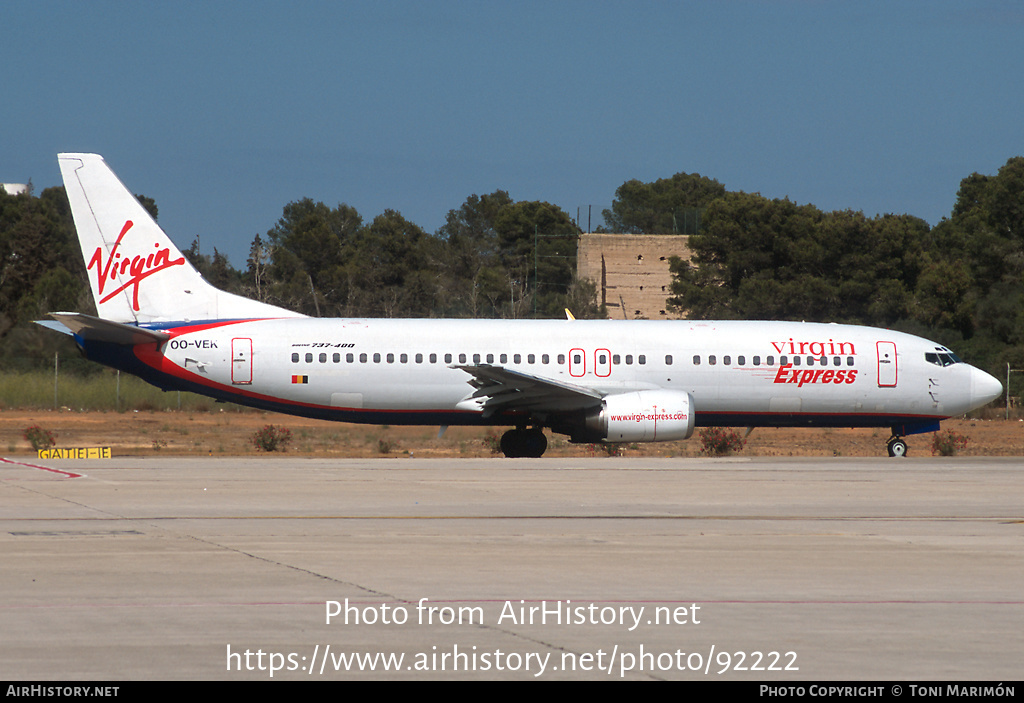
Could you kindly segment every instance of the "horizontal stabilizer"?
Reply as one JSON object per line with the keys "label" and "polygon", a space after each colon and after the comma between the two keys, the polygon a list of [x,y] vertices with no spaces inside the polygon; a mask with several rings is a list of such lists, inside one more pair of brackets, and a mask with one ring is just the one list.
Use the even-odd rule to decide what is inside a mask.
{"label": "horizontal stabilizer", "polygon": [[[169,339],[168,335],[162,332],[106,320],[83,314],[67,312],[49,313],[49,315],[70,330],[75,336],[87,341],[100,341],[129,346],[151,343],[162,344]],[[50,324],[43,325],[55,329]]]}

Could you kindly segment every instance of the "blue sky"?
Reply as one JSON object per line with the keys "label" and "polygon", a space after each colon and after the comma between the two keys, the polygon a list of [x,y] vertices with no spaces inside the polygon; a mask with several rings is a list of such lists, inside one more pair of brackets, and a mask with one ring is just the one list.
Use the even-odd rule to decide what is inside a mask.
{"label": "blue sky", "polygon": [[993,174],[1012,156],[1024,153],[1024,5],[1015,0],[860,2],[778,1],[632,2],[443,2],[56,2],[7,2],[0,10],[1,125],[0,182],[32,181],[37,190],[61,183],[55,157],[60,150],[100,152],[131,190],[157,199],[162,226],[183,249],[199,234],[204,254],[216,247],[242,269],[253,237],[273,227],[286,203],[303,197],[355,206],[366,221],[391,208],[432,233],[470,195],[505,189],[516,200],[548,200],[573,215],[592,206],[595,227],[621,183],[695,172],[717,179],[727,187],[832,209],[909,213],[934,223],[950,213],[960,180],[973,172]]}

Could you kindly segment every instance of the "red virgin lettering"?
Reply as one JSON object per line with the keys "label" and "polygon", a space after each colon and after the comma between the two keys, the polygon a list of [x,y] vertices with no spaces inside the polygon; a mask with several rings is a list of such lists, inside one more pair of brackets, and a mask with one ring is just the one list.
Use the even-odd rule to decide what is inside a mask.
{"label": "red virgin lettering", "polygon": [[[127,219],[105,262],[103,247],[97,247],[87,266],[87,272],[96,269],[97,288],[101,305],[131,286],[133,310],[139,311],[139,285],[146,278],[167,268],[184,264],[184,256],[174,260],[170,260],[170,251],[167,247],[160,249],[158,244],[153,245],[159,250],[146,256],[137,255],[130,258],[123,256],[118,250],[124,237],[135,223]],[[119,276],[123,277],[127,272],[131,277],[126,281],[122,279],[119,287],[104,296],[104,289],[109,281],[117,281]],[[119,267],[115,262],[121,258]]]}
{"label": "red virgin lettering", "polygon": [[824,341],[795,341],[792,337],[787,340],[779,341],[772,341],[771,344],[777,353],[781,354],[786,353],[795,355],[802,354],[808,354],[816,357],[841,355],[856,355],[855,347],[852,342],[842,342],[831,339]]}

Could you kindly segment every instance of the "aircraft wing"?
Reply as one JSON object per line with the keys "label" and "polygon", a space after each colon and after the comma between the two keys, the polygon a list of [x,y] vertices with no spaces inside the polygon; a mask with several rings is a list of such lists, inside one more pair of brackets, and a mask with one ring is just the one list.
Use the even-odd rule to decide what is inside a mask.
{"label": "aircraft wing", "polygon": [[[48,313],[52,318],[65,327],[74,335],[88,341],[101,341],[132,346],[140,344],[153,343],[163,344],[169,339],[168,335],[162,332],[106,320],[83,314],[66,312]],[[40,321],[39,324],[62,331],[46,321]]]}
{"label": "aircraft wing", "polygon": [[544,378],[497,366],[484,364],[454,366],[473,376],[468,382],[476,390],[459,404],[483,410],[485,417],[500,411],[564,412],[600,405],[603,395],[593,389]]}

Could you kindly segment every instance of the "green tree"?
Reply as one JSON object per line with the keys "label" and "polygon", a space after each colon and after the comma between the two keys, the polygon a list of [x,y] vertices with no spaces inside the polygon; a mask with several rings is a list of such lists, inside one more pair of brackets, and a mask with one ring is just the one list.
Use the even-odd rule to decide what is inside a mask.
{"label": "green tree", "polygon": [[147,211],[155,222],[158,218],[158,207],[156,201],[152,198],[139,194],[134,195],[139,202]]}
{"label": "green tree", "polygon": [[437,233],[439,272],[446,293],[439,302],[440,313],[448,315],[476,317],[562,317],[567,306],[579,317],[597,317],[596,290],[592,285],[574,279],[579,230],[567,214],[552,204],[539,201],[515,201],[503,190],[481,196],[471,195],[459,209],[450,211],[445,224]]}
{"label": "green tree", "polygon": [[215,246],[213,256],[201,254],[199,250],[199,241],[197,237],[183,254],[190,264],[212,285],[221,290],[237,294],[244,292],[243,275],[240,271],[231,266],[226,256],[220,253]]}
{"label": "green tree", "polygon": [[888,325],[909,316],[922,264],[922,248],[929,226],[918,218],[888,215],[871,219],[852,211],[824,213],[811,205],[798,205],[787,199],[770,200],[757,194],[729,193],[708,205],[701,234],[691,237],[692,263],[673,258],[669,267],[674,276],[669,307],[697,318],[754,319],[795,319]]}
{"label": "green tree", "polygon": [[[529,313],[542,317],[563,317],[566,304],[566,297],[573,283],[579,230],[568,214],[556,206],[543,201],[520,201],[503,208],[497,215],[494,226],[498,235],[502,262],[512,282],[528,282],[528,289],[535,300],[520,299],[532,308]],[[521,316],[525,310],[518,310],[513,316]]]}
{"label": "green tree", "polygon": [[[75,296],[61,290],[76,283],[80,288],[86,284],[84,265],[68,212],[66,197],[61,189],[46,189],[38,199],[29,193],[12,196],[0,191],[0,336],[22,320],[19,316],[19,308],[35,310],[34,306],[21,307],[22,298],[66,302]],[[45,275],[59,269],[66,271],[70,278]]]}
{"label": "green tree", "polygon": [[362,219],[355,208],[341,203],[333,210],[322,203],[305,198],[285,205],[280,221],[266,234],[272,261],[266,271],[267,286],[260,283],[268,301],[310,315],[351,315],[355,305],[354,279],[359,275],[358,265],[353,260],[358,245],[356,238],[362,226]]}
{"label": "green tree", "polygon": [[[994,177],[975,173],[963,179],[951,215],[932,229],[923,259],[923,268],[916,291],[915,319],[929,326],[935,338],[963,350],[963,355],[993,373],[1005,372],[1006,364],[1019,365],[1024,358],[1024,197],[1024,157],[1009,158]],[[1021,379],[1013,377],[1011,394],[1021,394]]]}
{"label": "green tree", "polygon": [[696,174],[678,173],[670,178],[657,180],[651,183],[644,183],[635,179],[627,181],[617,189],[611,208],[601,212],[605,221],[604,231],[616,233],[652,234],[671,233],[693,233],[697,228],[703,209],[716,199],[725,195],[726,188],[718,181]]}
{"label": "green tree", "polygon": [[30,191],[13,197],[0,190],[0,362],[6,367],[24,368],[52,364],[53,353],[59,350],[68,360],[78,360],[69,340],[35,325],[32,320],[43,319],[48,312],[67,310],[94,313],[95,309],[87,283],[85,268],[63,188],[48,188],[37,198]]}
{"label": "green tree", "polygon": [[507,192],[499,190],[493,193],[480,196],[473,193],[459,209],[449,211],[445,225],[438,230],[437,235],[443,245],[438,249],[440,269],[446,293],[440,302],[439,313],[457,317],[494,317],[509,316],[517,293],[502,260],[500,238],[494,226],[498,213],[514,203]]}
{"label": "green tree", "polygon": [[438,277],[436,273],[436,257],[432,250],[432,239],[419,227],[394,210],[387,210],[359,232],[357,255],[360,275],[357,280],[363,314],[386,317],[415,316],[428,316],[432,311],[438,296]]}

